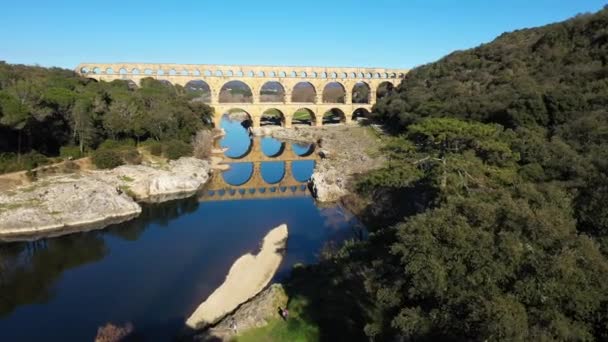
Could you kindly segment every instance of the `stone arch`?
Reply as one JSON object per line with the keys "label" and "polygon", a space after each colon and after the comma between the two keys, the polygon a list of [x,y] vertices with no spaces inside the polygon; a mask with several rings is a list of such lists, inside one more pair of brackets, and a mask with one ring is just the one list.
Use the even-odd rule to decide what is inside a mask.
{"label": "stone arch", "polygon": [[323,125],[330,124],[344,123],[346,121],[346,117],[345,113],[341,110],[337,108],[332,108],[324,113],[322,119],[322,121]]}
{"label": "stone arch", "polygon": [[317,146],[313,143],[293,142],[292,144],[291,142],[291,147],[294,154],[300,157],[306,157],[312,155],[315,151]]}
{"label": "stone arch", "polygon": [[[286,169],[287,171],[286,165],[287,161],[272,161],[270,162],[265,162],[260,165],[260,176],[265,183],[271,185],[280,183],[284,179],[286,175]],[[278,167],[280,167],[281,171],[276,179],[270,178],[267,176],[268,171]]]}
{"label": "stone arch", "polygon": [[284,113],[279,110],[275,108],[269,108],[262,111],[260,118],[260,126],[272,125],[285,126],[285,122],[286,122]]}
{"label": "stone arch", "polygon": [[356,104],[365,103],[370,103],[370,96],[371,88],[368,83],[361,81],[355,83],[351,91],[352,104]]}
{"label": "stone arch", "polygon": [[345,103],[346,91],[345,87],[339,82],[329,82],[324,87],[322,95],[322,99],[323,103]]}
{"label": "stone arch", "polygon": [[365,108],[361,107],[356,109],[355,109],[352,114],[352,121],[356,121],[362,118],[367,119],[369,118],[371,114],[369,110]]}
{"label": "stone arch", "polygon": [[144,71],[144,74],[147,76],[152,76],[154,73],[152,69],[148,68],[147,67]]}
{"label": "stone arch", "polygon": [[112,75],[114,74],[114,71],[112,67],[108,67],[107,69],[106,67],[105,74]]}
{"label": "stone arch", "polygon": [[229,70],[225,71],[224,75],[228,77],[232,77],[234,75],[232,71],[233,70]]}
{"label": "stone arch", "polygon": [[301,71],[300,73],[300,77],[303,78],[304,78],[308,77],[307,73],[305,71]]}
{"label": "stone arch", "polygon": [[284,78],[285,78],[287,74],[286,73],[285,71],[281,71],[280,73],[279,71],[279,77]]}
{"label": "stone arch", "polygon": [[192,80],[188,82],[184,85],[184,88],[189,95],[193,96],[192,101],[199,101],[207,103],[211,102],[211,96],[212,90],[210,85],[206,82],[202,80],[198,79],[196,80]]}
{"label": "stone arch", "polygon": [[257,76],[258,77],[265,77],[265,75],[264,71],[258,71]]}
{"label": "stone arch", "polygon": [[85,66],[84,66],[80,68],[80,72],[83,74],[88,74],[89,72],[89,68]]}
{"label": "stone arch", "polygon": [[180,73],[181,76],[188,76],[189,74],[188,70],[184,69],[182,69],[182,71]]}
{"label": "stone arch", "polygon": [[219,96],[219,103],[253,103],[253,96],[251,88],[248,84],[242,81],[237,80],[233,80],[225,83],[220,89]]}
{"label": "stone arch", "polygon": [[379,99],[391,93],[394,89],[394,85],[392,82],[388,81],[384,81],[384,82],[379,83],[376,89],[376,99]]}
{"label": "stone arch", "polygon": [[342,72],[341,74],[340,72],[340,78],[346,79],[348,76],[346,72]]}
{"label": "stone arch", "polygon": [[201,76],[201,74],[200,70],[196,69],[192,71],[192,75],[195,76]]}
{"label": "stone arch", "polygon": [[297,77],[297,75],[296,71],[291,71],[289,75],[291,76],[289,77]]}
{"label": "stone arch", "polygon": [[171,76],[175,76],[177,75],[177,71],[176,70],[172,68],[173,69],[170,69],[168,73],[170,77]]}
{"label": "stone arch", "polygon": [[102,71],[101,70],[99,67],[94,67],[92,70],[93,73],[96,74],[101,74]]}
{"label": "stone arch", "polygon": [[214,74],[216,75],[214,76],[221,77],[223,76],[223,72],[220,70],[216,70]]}
{"label": "stone arch", "polygon": [[269,77],[273,78],[276,77],[276,73],[274,71],[270,71],[268,74],[268,78]]}
{"label": "stone arch", "polygon": [[330,75],[331,78],[336,79],[337,77],[338,76],[336,72],[332,72]]}
{"label": "stone arch", "polygon": [[138,68],[134,68],[131,70],[131,74],[134,75],[140,75],[140,70]]}
{"label": "stone arch", "polygon": [[306,102],[313,103],[316,101],[317,91],[312,83],[306,81],[302,81],[294,85],[292,89],[292,96],[291,101],[297,103],[301,103]]}
{"label": "stone arch", "polygon": [[260,89],[260,102],[284,102],[285,98],[285,90],[283,86],[280,82],[276,81],[269,81],[264,83]]}
{"label": "stone arch", "polygon": [[320,78],[326,79],[327,77],[327,73],[325,72],[323,72],[320,74]]}
{"label": "stone arch", "polygon": [[[288,143],[282,142],[275,139],[266,139],[262,138],[260,141],[261,146],[260,147],[264,155],[271,158],[276,158],[280,156],[284,153]],[[267,148],[265,147],[269,144],[273,144],[271,145],[277,144],[278,142],[278,147],[275,152],[270,153],[266,153]]]}
{"label": "stone arch", "polygon": [[254,72],[252,71],[248,71],[247,73],[247,77],[254,77]]}
{"label": "stone arch", "polygon": [[[233,121],[240,121],[242,126],[247,130],[254,125],[255,117],[250,113],[238,107],[224,107],[224,110],[220,109],[219,115],[215,115],[215,123],[214,121],[215,128],[220,128],[222,119],[227,118]],[[253,147],[253,143],[250,143],[246,151],[238,156],[228,156],[229,158],[236,159],[242,158],[248,155],[251,151]]]}
{"label": "stone arch", "polygon": [[161,76],[163,76],[165,74],[164,70],[160,69],[159,69],[156,71],[156,75]]}
{"label": "stone arch", "polygon": [[316,115],[313,110],[304,107],[295,111],[292,116],[291,121],[292,121],[292,125],[297,124],[305,124],[309,125],[314,126],[317,124],[317,119]]}
{"label": "stone arch", "polygon": [[212,77],[212,71],[210,70],[206,70],[203,72],[204,76],[210,77],[211,75]]}
{"label": "stone arch", "polygon": [[311,78],[317,78],[318,76],[317,72],[311,72],[310,75]]}
{"label": "stone arch", "polygon": [[128,73],[128,72],[126,68],[125,67],[121,67],[118,72],[121,76],[129,74]]}
{"label": "stone arch", "polygon": [[[240,186],[246,184],[251,181],[254,175],[254,171],[255,167],[253,162],[248,162],[246,163],[237,163],[233,164],[231,168],[226,171],[222,172],[222,178],[225,183],[232,186]],[[235,180],[230,180],[233,174],[236,175],[244,175],[244,177],[239,177]],[[242,168],[245,168],[249,171],[243,172]]]}
{"label": "stone arch", "polygon": [[235,75],[237,77],[243,77],[244,75],[243,71],[240,70],[236,72]]}

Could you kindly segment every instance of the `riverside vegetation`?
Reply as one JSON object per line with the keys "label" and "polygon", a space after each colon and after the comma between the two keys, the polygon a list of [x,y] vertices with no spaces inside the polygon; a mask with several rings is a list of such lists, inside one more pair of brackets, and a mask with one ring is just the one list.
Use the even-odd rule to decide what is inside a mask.
{"label": "riverside vegetation", "polygon": [[352,186],[357,193],[359,213],[371,231],[368,240],[347,242],[342,248],[326,250],[319,264],[295,269],[285,291],[297,305],[297,315],[307,323],[255,331],[256,336],[270,339],[288,329],[292,338],[307,336],[311,326],[316,328],[319,340],[500,340],[515,341],[586,340],[608,340],[608,149],[608,8],[597,13],[581,15],[561,23],[503,34],[492,42],[470,50],[455,52],[438,61],[412,70],[397,89],[377,102],[372,115],[393,133],[384,144],[385,167],[360,176]]}

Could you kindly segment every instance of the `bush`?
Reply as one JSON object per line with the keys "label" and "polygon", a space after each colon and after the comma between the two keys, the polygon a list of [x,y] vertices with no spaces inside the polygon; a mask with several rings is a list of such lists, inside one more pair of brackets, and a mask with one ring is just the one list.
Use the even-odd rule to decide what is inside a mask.
{"label": "bush", "polygon": [[80,158],[82,155],[78,146],[68,145],[70,146],[64,146],[60,147],[60,155],[62,158],[69,159],[69,158],[76,159]]}
{"label": "bush", "polygon": [[97,149],[92,155],[92,161],[97,168],[102,169],[110,169],[118,166],[123,165],[123,159],[120,154],[120,153],[114,150],[104,149]]}
{"label": "bush", "polygon": [[41,154],[36,151],[32,151],[23,155],[22,153],[20,159],[16,153],[0,153],[0,173],[7,173],[25,170],[30,170],[42,165],[48,164],[53,161]]}
{"label": "bush", "polygon": [[98,149],[100,149],[117,150],[136,146],[135,141],[132,139],[125,139],[119,140],[107,139],[98,146]]}
{"label": "bush", "polygon": [[169,159],[174,160],[184,156],[191,156],[193,151],[192,146],[188,144],[178,140],[173,140],[166,143],[165,148],[165,156]]}
{"label": "bush", "polygon": [[138,150],[134,147],[125,147],[120,150],[119,153],[123,159],[124,163],[130,164],[134,164],[136,165],[141,164],[142,160],[142,158]]}
{"label": "bush", "polygon": [[162,154],[163,147],[161,143],[157,141],[156,142],[150,143],[149,146],[149,150],[152,155],[157,156],[161,156]]}

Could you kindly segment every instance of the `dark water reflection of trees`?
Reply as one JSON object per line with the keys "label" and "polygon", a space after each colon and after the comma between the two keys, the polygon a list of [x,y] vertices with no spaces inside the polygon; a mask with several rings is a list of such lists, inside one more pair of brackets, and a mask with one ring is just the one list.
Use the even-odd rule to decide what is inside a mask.
{"label": "dark water reflection of trees", "polygon": [[147,227],[152,223],[165,227],[169,225],[170,221],[184,214],[194,212],[198,209],[199,203],[195,195],[190,198],[162,203],[142,205],[142,214],[135,219],[119,224],[114,225],[104,230],[93,231],[84,233],[77,233],[50,239],[44,239],[28,242],[20,242],[8,243],[0,245],[0,317],[7,315],[21,305],[46,303],[53,297],[52,287],[65,271],[85,264],[102,260],[109,252],[105,242],[104,235],[109,234],[130,241],[136,241]]}

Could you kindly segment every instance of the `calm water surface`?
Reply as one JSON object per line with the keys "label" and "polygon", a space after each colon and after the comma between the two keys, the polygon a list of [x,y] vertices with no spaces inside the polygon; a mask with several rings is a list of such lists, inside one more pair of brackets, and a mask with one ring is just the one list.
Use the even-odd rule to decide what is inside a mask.
{"label": "calm water surface", "polygon": [[[254,162],[243,162],[237,159],[230,170],[215,175],[208,188],[191,198],[158,204],[145,205],[141,217],[101,230],[30,242],[0,244],[0,341],[92,341],[99,327],[109,322],[120,324],[131,322],[146,340],[159,341],[170,340],[182,327],[186,317],[223,281],[232,263],[244,253],[257,251],[264,235],[272,228],[286,222],[289,228],[287,253],[277,276],[278,281],[286,275],[293,264],[314,262],[322,246],[329,242],[338,242],[362,231],[361,225],[339,206],[317,207],[303,183],[298,186],[281,186],[307,181],[315,164],[313,160],[281,161],[281,152],[290,149],[292,155],[310,154],[311,146],[286,146],[271,138],[251,139],[240,123],[223,120],[222,125],[229,134],[219,143],[228,149],[226,156],[243,159],[254,154],[256,146],[267,156],[276,156],[276,160],[258,163],[265,186],[254,184]],[[224,190],[218,191],[210,188],[224,184]],[[291,172],[286,172],[285,163],[291,163]]]}

